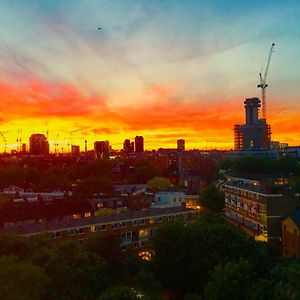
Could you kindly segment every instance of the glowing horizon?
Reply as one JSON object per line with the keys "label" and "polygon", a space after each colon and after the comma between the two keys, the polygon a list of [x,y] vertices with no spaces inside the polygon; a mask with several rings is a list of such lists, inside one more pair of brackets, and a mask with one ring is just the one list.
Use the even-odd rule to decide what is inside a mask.
{"label": "glowing horizon", "polygon": [[[68,144],[77,144],[84,150],[84,140],[88,140],[88,148],[92,149],[94,140],[108,140],[114,149],[121,149],[124,139],[144,135],[145,149],[175,148],[177,139],[186,139],[186,149],[233,149],[233,125],[244,123],[244,98],[260,96],[260,90],[256,88],[260,68],[265,64],[270,44],[276,43],[268,77],[267,104],[267,120],[272,130],[272,139],[298,146],[300,139],[299,121],[300,105],[298,87],[300,63],[298,57],[300,46],[300,23],[298,19],[300,4],[296,1],[290,1],[288,6],[279,1],[251,2],[212,1],[208,3],[200,1],[130,1],[82,1],[78,3],[68,0],[61,2],[31,0],[26,2],[14,0],[1,4],[0,16],[2,21],[0,31],[0,131],[5,136],[8,151],[17,147],[17,139],[27,144],[31,133],[49,133],[50,149],[54,153],[55,143],[59,143],[65,150]],[[0,137],[0,146],[4,138]]]}

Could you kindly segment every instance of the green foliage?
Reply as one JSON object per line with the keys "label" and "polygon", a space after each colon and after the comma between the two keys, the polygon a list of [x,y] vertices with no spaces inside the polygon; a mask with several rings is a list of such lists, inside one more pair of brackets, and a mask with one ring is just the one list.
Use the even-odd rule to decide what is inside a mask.
{"label": "green foliage", "polygon": [[272,175],[273,174],[290,175],[294,176],[300,175],[300,166],[298,161],[295,157],[286,156],[278,159],[265,157],[264,158],[250,157],[243,157],[238,160],[233,161],[231,168],[233,172],[241,173],[254,174],[268,174]]}
{"label": "green foliage", "polygon": [[200,194],[199,201],[200,205],[202,205],[210,210],[214,212],[219,212],[223,210],[225,203],[225,197],[223,192],[219,191],[215,185],[211,184],[206,187]]}
{"label": "green foliage", "polygon": [[156,276],[160,280],[164,287],[176,291],[181,294],[188,293],[200,293],[205,286],[210,277],[210,273],[213,269],[216,266],[238,258],[248,259],[250,263],[257,268],[259,274],[264,274],[267,268],[266,261],[267,261],[265,249],[259,244],[246,236],[233,226],[220,222],[215,224],[211,223],[207,220],[201,223],[201,218],[199,222],[185,224],[177,222],[173,223],[168,223],[160,227],[153,239],[153,245],[155,254],[154,261]]}
{"label": "green foliage", "polygon": [[70,182],[65,169],[61,167],[54,167],[52,168],[51,168],[45,172],[44,176],[42,176],[39,183],[39,187],[41,190],[48,189],[53,189],[65,190],[70,187]]}
{"label": "green foliage", "polygon": [[147,272],[143,270],[142,271],[138,273],[134,279],[134,286],[138,288],[138,290],[142,291],[142,293],[152,297],[154,299],[160,299],[159,295],[160,295],[162,291],[162,287],[160,283],[155,277],[155,275],[151,272]]}
{"label": "green foliage", "polygon": [[9,256],[9,257],[3,255],[0,259],[0,278],[1,282],[0,287],[0,299],[11,300],[21,299],[24,300],[34,300],[45,299],[46,287],[48,280],[47,276],[44,271],[40,268],[28,262],[22,261],[18,261],[17,257]]}
{"label": "green foliage", "polygon": [[104,293],[100,296],[99,300],[138,300],[142,299],[138,296],[138,294],[134,289],[126,287],[118,287]]}
{"label": "green foliage", "polygon": [[292,185],[293,190],[297,193],[300,193],[300,179],[299,177],[295,179]]}
{"label": "green foliage", "polygon": [[119,235],[115,234],[111,234],[103,235],[94,233],[90,235],[88,240],[82,245],[82,250],[88,252],[93,253],[106,261],[108,265],[107,272],[110,280],[114,282],[119,280],[123,274],[122,273],[122,267],[123,253],[120,246],[120,239]]}
{"label": "green foliage", "polygon": [[258,294],[256,289],[258,287],[254,288],[256,284],[257,280],[257,275],[254,270],[253,266],[246,260],[241,260],[237,262],[229,262],[224,265],[218,264],[214,269],[211,276],[211,281],[207,285],[204,293],[205,299],[216,300],[225,300],[230,299],[235,300],[246,299],[244,300],[267,299],[265,291],[260,289]]}
{"label": "green foliage", "polygon": [[170,188],[171,187],[171,183],[168,179],[161,177],[155,177],[153,178],[147,182],[147,184],[148,188],[158,190],[166,190]]}
{"label": "green foliage", "polygon": [[85,179],[81,180],[76,188],[73,193],[73,195],[74,199],[83,200],[88,196],[92,194],[99,193],[109,193],[113,191],[113,184],[111,180],[105,177],[96,177],[92,176]]}
{"label": "green foliage", "polygon": [[0,256],[9,255],[13,255],[23,259],[27,257],[29,250],[29,244],[26,238],[12,235],[13,236],[5,235],[0,235],[0,246],[1,244],[0,251]]}
{"label": "green foliage", "polygon": [[273,299],[278,300],[282,300],[289,299],[293,300],[300,299],[300,266],[299,262],[291,260],[282,260],[275,265],[271,272],[271,276],[273,289]]}

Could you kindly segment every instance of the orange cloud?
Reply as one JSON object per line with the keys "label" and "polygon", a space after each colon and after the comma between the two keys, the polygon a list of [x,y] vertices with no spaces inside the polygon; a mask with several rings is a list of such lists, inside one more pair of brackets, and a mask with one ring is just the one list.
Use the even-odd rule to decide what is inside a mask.
{"label": "orange cloud", "polygon": [[[96,139],[109,139],[115,148],[121,148],[124,138],[132,138],[136,135],[144,135],[146,148],[151,149],[162,147],[175,147],[177,138],[184,138],[188,148],[224,148],[228,149],[233,147],[233,126],[237,123],[244,123],[243,100],[228,101],[210,104],[209,99],[194,99],[181,101],[176,96],[176,87],[155,85],[145,88],[145,98],[151,96],[152,101],[143,105],[114,107],[109,105],[109,99],[102,96],[91,96],[73,85],[44,82],[34,78],[18,84],[11,84],[4,82],[0,82],[0,119],[2,131],[9,130],[8,134],[13,136],[12,140],[16,140],[16,134],[17,128],[22,128],[27,135],[23,140],[27,139],[34,130],[45,131],[45,121],[52,125],[52,136],[66,136],[64,140],[70,139],[77,143],[87,137],[91,142]],[[300,127],[297,113],[289,111],[279,114],[274,114],[273,119],[271,110],[270,117],[273,134],[275,138],[296,144],[300,137]]]}

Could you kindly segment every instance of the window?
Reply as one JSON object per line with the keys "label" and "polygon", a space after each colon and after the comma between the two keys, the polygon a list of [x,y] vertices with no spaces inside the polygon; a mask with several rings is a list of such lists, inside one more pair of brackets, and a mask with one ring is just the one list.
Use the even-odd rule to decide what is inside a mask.
{"label": "window", "polygon": [[138,242],[134,242],[133,245],[133,249],[136,249],[138,246]]}
{"label": "window", "polygon": [[155,219],[154,218],[150,218],[149,221],[150,225],[151,224],[155,223]]}
{"label": "window", "polygon": [[74,236],[75,234],[75,229],[70,229],[72,230],[68,230],[67,233],[68,236]]}
{"label": "window", "polygon": [[174,196],[173,200],[174,204],[176,202],[176,198]]}
{"label": "window", "polygon": [[91,217],[91,213],[89,212],[85,212],[84,215],[85,218],[90,217]]}
{"label": "window", "polygon": [[84,228],[77,228],[76,231],[77,234],[80,235],[84,234]]}
{"label": "window", "polygon": [[119,226],[121,227],[119,228],[123,228],[126,227],[126,223],[124,222],[120,222]]}
{"label": "window", "polygon": [[101,225],[100,228],[101,231],[105,231],[106,229],[106,225]]}
{"label": "window", "polygon": [[144,225],[145,224],[145,220],[144,219],[140,219],[138,223],[140,224],[138,225]]}
{"label": "window", "polygon": [[61,238],[62,236],[61,232],[59,231],[55,232],[52,232],[52,237],[55,239]]}
{"label": "window", "polygon": [[117,229],[119,227],[119,223],[113,223],[112,225],[112,229]]}
{"label": "window", "polygon": [[156,232],[157,228],[150,228],[149,232],[150,230],[150,235],[152,235]]}
{"label": "window", "polygon": [[72,215],[73,219],[80,219],[81,217],[81,215],[79,214],[74,214]]}
{"label": "window", "polygon": [[148,233],[148,229],[143,229],[139,230],[139,237],[144,237],[148,236],[149,232]]}
{"label": "window", "polygon": [[132,226],[136,226],[137,224],[137,220],[132,220],[134,221],[131,221]]}

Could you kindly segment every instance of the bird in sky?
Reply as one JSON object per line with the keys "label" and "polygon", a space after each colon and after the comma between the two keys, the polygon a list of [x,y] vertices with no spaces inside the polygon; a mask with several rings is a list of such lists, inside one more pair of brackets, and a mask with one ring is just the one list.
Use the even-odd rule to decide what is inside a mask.
{"label": "bird in sky", "polygon": [[102,30],[103,28],[102,27],[98,27],[98,30]]}

